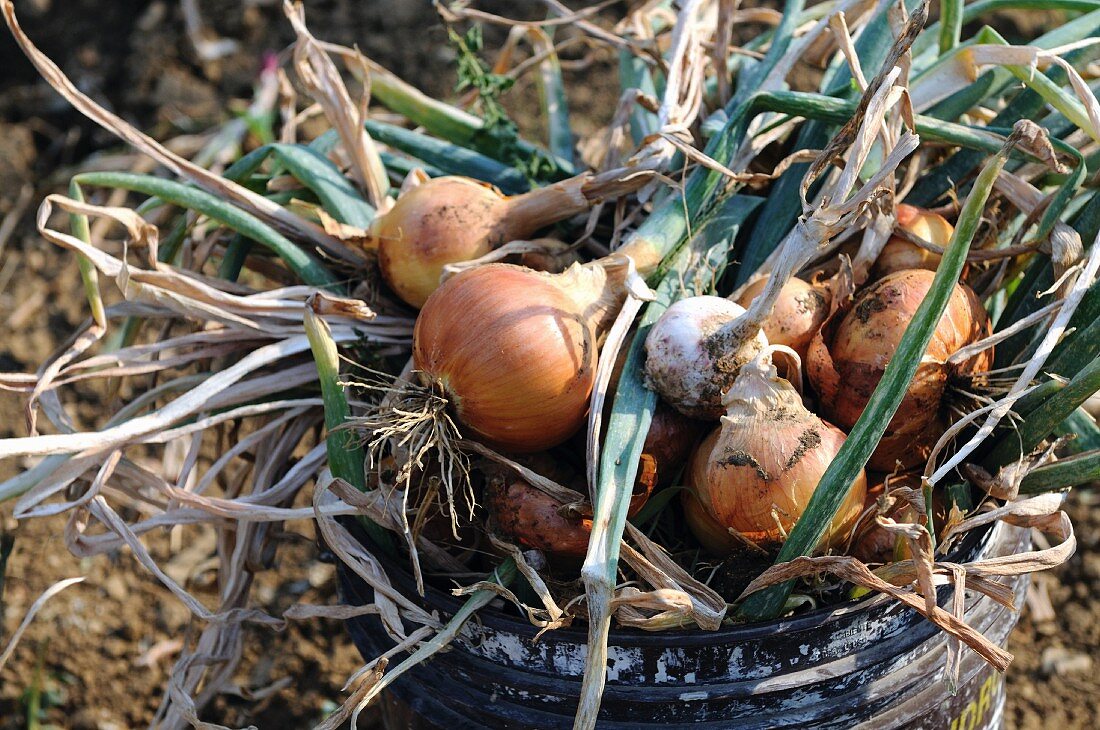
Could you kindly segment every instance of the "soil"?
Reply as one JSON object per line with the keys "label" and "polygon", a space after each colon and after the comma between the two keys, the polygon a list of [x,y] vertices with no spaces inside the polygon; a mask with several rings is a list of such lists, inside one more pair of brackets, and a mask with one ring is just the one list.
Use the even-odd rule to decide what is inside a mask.
{"label": "soil", "polygon": [[[0,646],[10,637],[30,605],[52,582],[77,575],[86,578],[47,603],[0,674],[0,730],[30,727],[118,730],[147,725],[155,712],[177,648],[195,629],[187,611],[124,551],[91,559],[76,559],[64,548],[64,517],[15,522],[7,504],[0,507],[2,536],[15,538],[0,606]],[[88,93],[161,139],[200,130],[226,117],[235,100],[247,99],[263,53],[284,48],[291,34],[273,0],[208,0],[198,3],[210,32],[239,43],[238,51],[217,62],[201,62],[186,37],[178,1],[16,0],[26,32]],[[75,164],[118,143],[74,113],[41,82],[4,31],[0,33],[0,216],[17,215],[18,228],[0,248],[0,371],[32,372],[87,315],[72,259],[33,234],[33,212],[43,195],[61,188]],[[1018,656],[1008,674],[1010,728],[1093,728],[1100,706],[1100,610],[1093,589],[1100,577],[1100,516],[1090,491],[1077,491],[1069,501],[1081,548],[1073,560],[1044,579],[1055,616],[1038,621],[1027,608],[1009,647]],[[346,679],[360,660],[339,622],[314,620],[292,625],[283,633],[251,628],[246,636],[247,655],[238,680],[242,697],[224,696],[204,713],[205,720],[235,727],[306,728],[333,709]],[[428,0],[309,0],[308,23],[320,38],[353,44],[433,95],[447,95],[455,84],[443,30]],[[257,604],[276,615],[293,601],[333,603],[333,567],[320,559],[309,524],[288,524],[277,571],[269,571],[253,591]],[[212,537],[197,530],[182,549],[172,534],[153,535],[146,544],[199,597],[212,602],[216,589],[203,565],[214,551]],[[614,109],[613,58],[596,58],[594,65],[566,73],[586,79],[570,102],[578,132],[595,131]],[[510,94],[509,104],[532,137],[541,132],[531,84],[520,83]],[[0,437],[26,434],[20,398],[0,390]],[[477,4],[513,16],[536,17],[543,5],[532,0]],[[78,415],[91,421],[102,403],[100,391],[77,388]],[[2,462],[0,480],[26,465]],[[490,28],[486,47],[498,45],[502,34]],[[375,719],[365,715],[359,727],[371,727]]]}

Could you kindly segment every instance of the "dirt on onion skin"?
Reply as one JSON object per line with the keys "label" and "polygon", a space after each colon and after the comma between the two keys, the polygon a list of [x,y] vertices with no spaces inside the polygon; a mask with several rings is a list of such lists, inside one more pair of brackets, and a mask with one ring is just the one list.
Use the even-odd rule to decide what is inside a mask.
{"label": "dirt on onion skin", "polygon": [[[0,675],[0,730],[26,728],[27,692],[39,678],[42,725],[71,730],[119,730],[146,726],[154,715],[173,660],[172,643],[189,638],[188,611],[124,551],[83,560],[71,556],[64,543],[65,517],[33,519],[16,526],[8,503],[0,507],[4,530],[16,534],[15,550],[9,562],[0,623],[0,646],[4,645],[32,602],[56,580],[83,574],[85,582],[64,591],[47,604]],[[218,63],[199,63],[181,33],[183,25],[176,0],[16,0],[26,30],[87,92],[160,138],[203,129],[224,115],[228,99],[247,99],[262,52],[281,49],[291,36],[277,3],[243,3],[238,0],[201,0],[204,18],[217,34],[242,42],[241,51]],[[73,258],[33,234],[33,212],[42,196],[64,185],[63,168],[117,142],[79,117],[40,82],[4,30],[0,35],[0,219],[11,210],[25,182],[38,186],[32,203],[0,257],[0,371],[31,372],[88,316]],[[1026,611],[1009,647],[1017,656],[1008,673],[1007,727],[1023,730],[1093,728],[1100,713],[1100,621],[1100,517],[1093,492],[1076,490],[1068,508],[1077,528],[1079,551],[1068,564],[1050,573],[1055,621],[1036,625]],[[284,634],[260,628],[246,628],[246,655],[236,683],[253,691],[290,681],[264,701],[222,696],[202,716],[207,721],[266,729],[308,727],[343,696],[339,690],[360,659],[339,621],[293,622]],[[430,93],[447,96],[454,80],[444,34],[427,0],[309,0],[306,18],[319,37],[360,47]],[[331,566],[320,561],[309,525],[286,526],[306,539],[289,538],[280,549],[277,570],[268,572],[253,591],[258,605],[278,613],[294,599],[317,604],[335,602]],[[575,130],[586,135],[606,121],[618,92],[611,59],[587,70],[567,71]],[[215,596],[209,575],[196,570],[213,551],[185,553],[165,533],[145,539],[154,556],[189,576],[188,589],[212,606]],[[1049,677],[1042,672],[1041,654],[1052,646],[1090,655],[1094,670]],[[537,134],[543,129],[532,84],[523,80],[506,100],[519,119]],[[106,406],[98,389],[78,387],[65,391],[81,423],[92,423]],[[25,434],[21,397],[0,390],[0,437]],[[477,7],[519,18],[544,13],[541,2],[478,2]],[[0,480],[26,465],[1,462]],[[377,715],[364,713],[359,728],[377,727]],[[189,544],[202,547],[202,531],[189,534]],[[1058,14],[1044,14],[1047,27],[1063,20]],[[1013,18],[1031,23],[1037,14],[1016,13]],[[761,561],[745,574],[757,574],[767,564]]]}

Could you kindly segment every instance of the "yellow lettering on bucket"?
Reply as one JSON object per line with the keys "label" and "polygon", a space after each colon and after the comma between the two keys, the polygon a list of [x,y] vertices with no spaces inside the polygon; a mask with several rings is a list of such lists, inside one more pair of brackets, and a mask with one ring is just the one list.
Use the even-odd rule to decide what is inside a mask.
{"label": "yellow lettering on bucket", "polygon": [[979,691],[977,700],[969,702],[951,722],[950,730],[974,730],[982,723],[993,708],[993,701],[1001,676],[993,672],[983,683]]}
{"label": "yellow lettering on bucket", "polygon": [[998,677],[998,674],[991,674],[985,681],[980,690],[977,715],[983,720],[992,707],[992,700],[995,690],[995,683]]}

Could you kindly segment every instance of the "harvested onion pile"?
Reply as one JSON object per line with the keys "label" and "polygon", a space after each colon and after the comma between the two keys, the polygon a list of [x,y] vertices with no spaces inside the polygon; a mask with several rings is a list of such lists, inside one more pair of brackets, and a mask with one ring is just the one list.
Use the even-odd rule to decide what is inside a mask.
{"label": "harvested onion pile", "polygon": [[[35,378],[10,378],[58,426],[56,434],[0,442],[0,457],[49,457],[0,489],[27,513],[90,509],[109,534],[82,538],[81,546],[131,544],[154,526],[213,521],[227,545],[262,523],[300,518],[293,494],[316,477],[312,516],[333,548],[362,575],[407,570],[418,592],[487,580],[468,592],[475,608],[505,593],[543,630],[610,615],[623,627],[702,630],[850,600],[851,581],[880,588],[886,578],[918,593],[939,562],[994,503],[1010,518],[1020,495],[1060,490],[1099,477],[1100,428],[1079,405],[1096,390],[1100,196],[1085,186],[1098,152],[1097,101],[1073,67],[1088,62],[1099,20],[1084,15],[1028,47],[959,43],[959,33],[926,29],[926,5],[906,16],[883,4],[844,4],[845,17],[789,2],[783,24],[749,33],[733,53],[728,3],[639,3],[613,32],[579,14],[554,25],[587,48],[621,53],[622,101],[605,129],[581,146],[572,136],[558,45],[534,25],[510,36],[493,70],[478,56],[480,33],[453,34],[465,97],[454,105],[430,99],[353,51],[316,42],[293,7],[295,76],[333,130],[302,140],[293,120],[218,177],[169,153],[84,97],[19,35],[23,47],[67,99],[189,181],[123,173],[83,173],[73,180],[73,197],[51,196],[39,218],[44,237],[79,254],[95,323]],[[52,389],[103,373],[103,380],[186,368],[88,434],[75,433]],[[550,133],[544,146],[521,137],[498,97],[528,69],[539,69]],[[186,437],[183,473],[158,477],[123,454]],[[190,482],[205,434],[227,421],[256,427]],[[226,551],[232,586],[248,586],[268,543]],[[138,246],[100,248],[87,231],[87,216],[116,220]],[[273,98],[298,107],[272,70],[257,118],[272,117]],[[396,620],[439,629],[411,600],[387,605]],[[98,188],[128,190],[143,215],[104,205]],[[367,75],[371,105],[365,120],[345,82]],[[103,506],[116,497],[142,502],[133,526]],[[810,59],[829,67],[820,87],[789,74]],[[105,309],[95,271],[132,301]],[[145,319],[164,320],[157,344],[132,344]],[[109,326],[126,332],[109,358],[93,355]],[[589,656],[600,656],[610,622],[592,621]],[[338,516],[357,515],[368,541],[354,544]],[[598,701],[605,667],[591,664],[584,691]],[[50,503],[80,478],[93,486],[69,504]],[[456,26],[477,18],[459,4],[443,15]],[[55,230],[50,205],[71,214],[72,230]],[[975,636],[929,612],[947,630],[970,642]],[[212,629],[200,647],[210,652],[225,638]],[[513,66],[522,38],[534,43],[525,61]],[[241,488],[239,474],[253,474],[253,492]],[[592,726],[596,701],[578,725]],[[109,486],[116,465],[125,486]]]}

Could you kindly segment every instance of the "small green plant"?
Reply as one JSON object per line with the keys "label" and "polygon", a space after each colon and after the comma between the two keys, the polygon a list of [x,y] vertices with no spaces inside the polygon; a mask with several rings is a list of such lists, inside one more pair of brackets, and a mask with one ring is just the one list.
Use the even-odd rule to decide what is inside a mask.
{"label": "small green plant", "polygon": [[532,151],[521,146],[518,128],[499,100],[514,84],[514,77],[493,73],[479,56],[484,46],[481,26],[475,24],[462,34],[448,27],[449,38],[457,53],[457,70],[458,80],[455,90],[461,92],[471,89],[476,91],[484,126],[478,134],[484,138],[481,143],[497,149],[499,157],[520,171],[530,181],[552,177],[561,171],[559,164],[548,154],[540,150]]}

